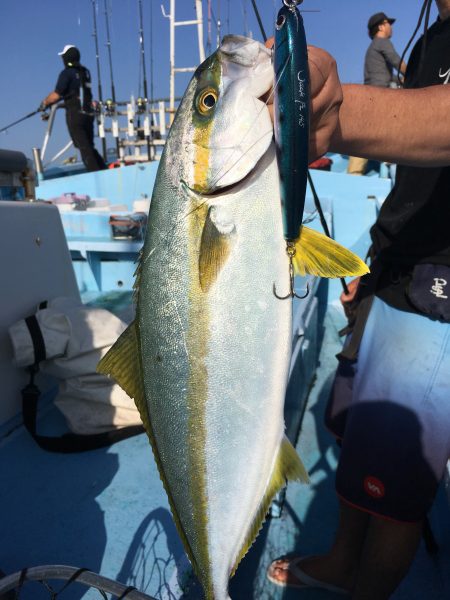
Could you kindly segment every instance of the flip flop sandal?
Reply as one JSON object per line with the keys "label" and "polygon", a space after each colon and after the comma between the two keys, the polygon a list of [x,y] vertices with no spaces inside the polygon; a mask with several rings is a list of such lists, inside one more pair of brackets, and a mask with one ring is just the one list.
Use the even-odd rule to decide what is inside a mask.
{"label": "flip flop sandal", "polygon": [[345,595],[349,595],[350,591],[316,579],[308,575],[300,568],[299,564],[306,559],[311,557],[308,556],[285,558],[284,560],[288,561],[288,565],[287,570],[298,580],[299,584],[282,581],[276,578],[275,571],[278,569],[285,570],[281,567],[276,565],[278,559],[272,562],[267,571],[267,578],[273,583],[281,587],[289,587],[298,589],[313,588],[323,589],[338,594]]}

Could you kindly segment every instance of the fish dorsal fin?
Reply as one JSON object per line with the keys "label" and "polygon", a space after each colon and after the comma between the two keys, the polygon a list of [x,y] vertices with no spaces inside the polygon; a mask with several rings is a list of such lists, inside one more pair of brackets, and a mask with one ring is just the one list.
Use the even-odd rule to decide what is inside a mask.
{"label": "fish dorsal fin", "polygon": [[134,399],[151,445],[162,483],[167,494],[172,513],[178,532],[195,571],[198,575],[199,570],[196,561],[181,523],[168,485],[153,432],[145,397],[141,364],[140,359],[141,354],[136,321],[133,321],[97,365],[97,372],[112,376],[120,386],[130,397]]}
{"label": "fish dorsal fin", "polygon": [[210,207],[203,228],[201,240],[199,260],[199,274],[200,284],[203,291],[207,292],[216,280],[229,255],[231,248],[231,239],[234,232],[234,226],[230,226],[220,230],[213,219],[214,208]]}
{"label": "fish dorsal fin", "polygon": [[369,272],[369,268],[358,256],[335,241],[325,235],[302,225],[299,237],[295,244],[296,248],[296,252],[293,260],[295,273],[303,276],[307,274],[330,278],[350,276],[360,276]]}
{"label": "fish dorsal fin", "polygon": [[242,549],[239,553],[231,574],[233,576],[237,568],[239,563],[248,551],[259,531],[265,519],[271,503],[275,495],[286,483],[286,481],[299,481],[303,483],[309,483],[308,475],[304,466],[296,451],[289,440],[284,436],[280,446],[271,477],[267,488],[254,519],[250,527]]}

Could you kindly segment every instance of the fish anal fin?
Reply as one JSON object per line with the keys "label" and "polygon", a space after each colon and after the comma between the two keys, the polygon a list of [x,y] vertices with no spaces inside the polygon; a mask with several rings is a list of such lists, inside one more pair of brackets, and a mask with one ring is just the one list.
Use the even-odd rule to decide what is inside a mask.
{"label": "fish anal fin", "polygon": [[335,241],[325,235],[307,227],[302,226],[299,237],[296,242],[296,252],[293,260],[295,273],[299,275],[304,275],[308,274],[323,277],[333,278],[349,276],[360,276],[369,272],[368,266],[358,256]]}
{"label": "fish anal fin", "polygon": [[174,503],[163,467],[150,419],[144,392],[142,369],[140,359],[141,354],[136,321],[133,321],[97,365],[97,372],[112,376],[127,394],[134,399],[151,445],[161,480],[167,495],[174,521],[187,553],[195,571],[198,575],[199,571],[195,558],[180,520]]}
{"label": "fish anal fin", "polygon": [[136,321],[133,321],[99,362],[97,366],[97,371],[102,374],[112,376],[119,385],[130,397],[134,399],[138,408],[142,413],[141,408],[145,403],[140,361],[139,346]]}
{"label": "fish anal fin", "polygon": [[233,576],[240,562],[248,551],[259,532],[264,522],[271,503],[275,495],[286,483],[286,481],[299,481],[303,483],[309,483],[308,474],[299,456],[289,440],[284,436],[280,446],[271,477],[264,496],[247,534],[246,538],[232,570],[231,576]]}
{"label": "fish anal fin", "polygon": [[230,253],[231,247],[232,230],[224,232],[220,231],[212,219],[212,208],[210,208],[206,217],[202,233],[201,240],[199,260],[199,278],[202,291],[207,292],[216,280]]}

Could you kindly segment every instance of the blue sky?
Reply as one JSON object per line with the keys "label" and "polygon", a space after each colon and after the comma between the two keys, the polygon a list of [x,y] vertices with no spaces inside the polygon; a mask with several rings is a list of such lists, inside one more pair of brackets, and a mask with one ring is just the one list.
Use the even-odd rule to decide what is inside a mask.
{"label": "blue sky", "polygon": [[[4,0],[0,2],[0,128],[36,109],[44,97],[53,90],[62,65],[58,52],[67,44],[77,45],[81,49],[82,61],[92,72],[94,94],[98,97],[98,83],[93,32],[93,0],[17,0],[11,3]],[[402,51],[415,27],[422,2],[418,0],[377,1],[373,0],[304,0],[301,9],[315,11],[303,13],[308,42],[326,49],[336,57],[341,81],[359,83],[362,79],[364,54],[369,43],[366,25],[370,15],[382,11],[395,18],[393,42],[398,52]],[[110,11],[110,30],[114,78],[117,100],[128,100],[133,93],[137,97],[143,91],[139,89],[139,21],[137,0],[106,0]],[[144,37],[148,87],[153,82],[154,97],[167,97],[169,92],[169,22],[162,16],[160,4],[169,9],[169,0],[142,0],[144,20]],[[223,33],[252,34],[255,39],[262,39],[253,11],[251,0],[211,0],[215,18],[220,13]],[[46,127],[38,115],[0,134],[0,148],[20,150],[31,157],[31,147],[41,147]],[[104,0],[96,0],[101,77],[104,99],[112,96],[107,53]],[[194,27],[180,27],[176,37],[178,66],[192,66],[199,61]],[[62,111],[59,111],[47,156],[52,156],[69,140]],[[257,0],[266,32],[270,35],[281,0]],[[191,19],[194,15],[194,0],[177,0],[177,20]],[[187,76],[180,76],[177,81],[177,94],[181,95],[187,84]],[[206,0],[204,0],[205,45],[207,38]],[[212,27],[213,50],[217,35],[213,22]],[[153,58],[153,77],[151,73],[151,54]],[[436,18],[436,10],[433,6],[432,19]]]}

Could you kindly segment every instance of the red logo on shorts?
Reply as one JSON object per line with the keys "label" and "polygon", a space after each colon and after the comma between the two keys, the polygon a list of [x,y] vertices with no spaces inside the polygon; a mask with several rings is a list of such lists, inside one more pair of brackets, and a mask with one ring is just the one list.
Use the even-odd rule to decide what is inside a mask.
{"label": "red logo on shorts", "polygon": [[367,494],[377,499],[384,497],[385,491],[384,485],[378,478],[371,476],[367,476],[364,480],[364,489]]}

